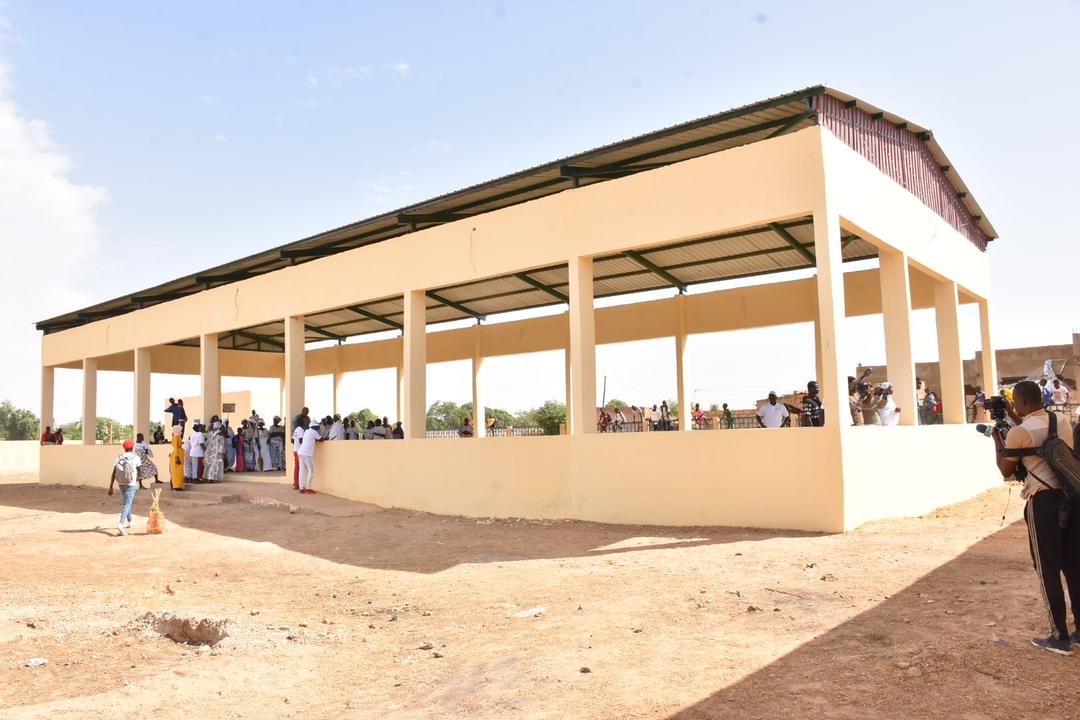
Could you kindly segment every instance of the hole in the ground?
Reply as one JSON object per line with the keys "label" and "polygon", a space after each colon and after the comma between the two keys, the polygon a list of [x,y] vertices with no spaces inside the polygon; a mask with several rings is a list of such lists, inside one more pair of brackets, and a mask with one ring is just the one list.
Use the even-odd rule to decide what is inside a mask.
{"label": "hole in the ground", "polygon": [[144,618],[147,624],[157,633],[179,643],[199,646],[204,645],[214,646],[228,636],[227,620],[193,619],[180,617],[169,613],[158,614],[148,613]]}

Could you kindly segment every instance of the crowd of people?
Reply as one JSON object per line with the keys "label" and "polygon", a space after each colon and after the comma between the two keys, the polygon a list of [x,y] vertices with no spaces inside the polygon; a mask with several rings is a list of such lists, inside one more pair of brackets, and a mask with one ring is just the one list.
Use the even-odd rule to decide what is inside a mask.
{"label": "crowd of people", "polygon": [[186,415],[182,421],[173,414],[170,484],[174,491],[183,491],[188,483],[220,483],[228,472],[280,471],[285,469],[286,428],[282,425],[280,417],[275,416],[269,427],[253,408],[250,417],[241,421],[238,428],[234,429],[228,420],[215,415],[205,424],[197,418],[192,425],[192,433],[185,437]]}

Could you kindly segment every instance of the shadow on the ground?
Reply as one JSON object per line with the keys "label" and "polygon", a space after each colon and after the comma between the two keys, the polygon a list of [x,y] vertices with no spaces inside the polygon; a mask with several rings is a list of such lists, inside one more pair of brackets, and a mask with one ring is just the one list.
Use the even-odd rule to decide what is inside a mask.
{"label": "shadow on the ground", "polygon": [[[932,718],[998,719],[1080,717],[1080,657],[1062,657],[1031,647],[1030,637],[1048,632],[1045,613],[1028,553],[1026,530],[1021,520],[976,543],[960,556],[928,573],[903,591],[714,694],[669,716],[668,720],[698,720],[706,718],[784,718],[917,719]],[[812,606],[788,597],[791,608],[812,612]]]}
{"label": "shadow on the ground", "polygon": [[[425,573],[438,572],[460,564],[583,557],[762,540],[780,537],[814,537],[820,533],[739,528],[630,526],[570,521],[490,520],[364,506],[365,512],[349,515],[330,515],[306,511],[294,514],[245,502],[194,501],[195,492],[182,499],[165,493],[161,503],[168,522],[201,531],[252,541],[273,543],[281,548],[340,563],[369,568]],[[0,485],[0,505],[61,513],[112,513],[119,510],[118,500],[98,488],[36,484]],[[135,503],[135,515],[145,517],[150,493],[139,490]]]}

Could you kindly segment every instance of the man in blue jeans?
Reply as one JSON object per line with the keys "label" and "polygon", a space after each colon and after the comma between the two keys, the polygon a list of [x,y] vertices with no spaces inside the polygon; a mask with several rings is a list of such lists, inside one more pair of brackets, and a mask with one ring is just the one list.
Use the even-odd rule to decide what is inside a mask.
{"label": "man in blue jeans", "polygon": [[108,495],[113,495],[113,484],[119,485],[122,495],[123,504],[117,527],[120,536],[126,536],[126,529],[131,529],[131,514],[133,502],[137,489],[140,485],[138,478],[138,468],[141,463],[141,459],[133,450],[135,443],[131,440],[126,440],[123,445],[124,451],[115,461],[108,490]]}

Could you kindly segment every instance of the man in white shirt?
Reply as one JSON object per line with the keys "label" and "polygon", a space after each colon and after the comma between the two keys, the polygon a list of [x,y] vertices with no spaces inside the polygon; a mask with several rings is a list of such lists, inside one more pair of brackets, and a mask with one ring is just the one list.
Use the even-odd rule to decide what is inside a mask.
{"label": "man in white shirt", "polygon": [[1065,405],[1069,402],[1069,393],[1068,388],[1058,379],[1053,380],[1052,397],[1053,403],[1058,409],[1063,410]]}
{"label": "man in white shirt", "polygon": [[203,474],[206,438],[202,431],[203,427],[200,420],[196,420],[193,426],[193,432],[189,439],[190,443],[190,449],[189,453],[192,459],[192,470],[195,474],[193,479],[197,482],[201,481]]}
{"label": "man in white shirt", "polygon": [[[1063,655],[1071,655],[1073,642],[1080,642],[1080,511],[1062,490],[1063,481],[1046,460],[1036,454],[1049,435],[1052,420],[1059,438],[1071,448],[1073,437],[1071,424],[1064,413],[1049,414],[1044,408],[1042,390],[1035,382],[1026,380],[1013,386],[1012,400],[1006,407],[1015,425],[1003,440],[999,431],[994,433],[997,464],[1004,478],[1024,479],[1020,496],[1026,500],[1025,519],[1029,536],[1029,547],[1040,582],[1041,596],[1052,622],[1051,635],[1032,639],[1032,645]],[[1066,598],[1061,579],[1063,573],[1072,607],[1075,632],[1071,636],[1068,629]]]}
{"label": "man in white shirt", "polygon": [[778,403],[778,395],[773,391],[768,394],[768,402],[759,409],[756,416],[759,426],[765,428],[778,428],[782,426],[783,421],[790,415],[785,405]]}
{"label": "man in white shirt", "polygon": [[339,414],[335,414],[328,435],[328,440],[341,440],[345,439],[344,427]]}
{"label": "man in white shirt", "polygon": [[295,426],[292,438],[292,442],[294,449],[294,489],[300,490],[299,478],[300,462],[298,453],[305,431],[305,422],[301,419],[300,423]]}
{"label": "man in white shirt", "polygon": [[313,423],[302,435],[297,453],[300,461],[299,485],[301,494],[315,494],[312,485],[314,474],[313,457],[316,443],[322,440],[321,434]]}

